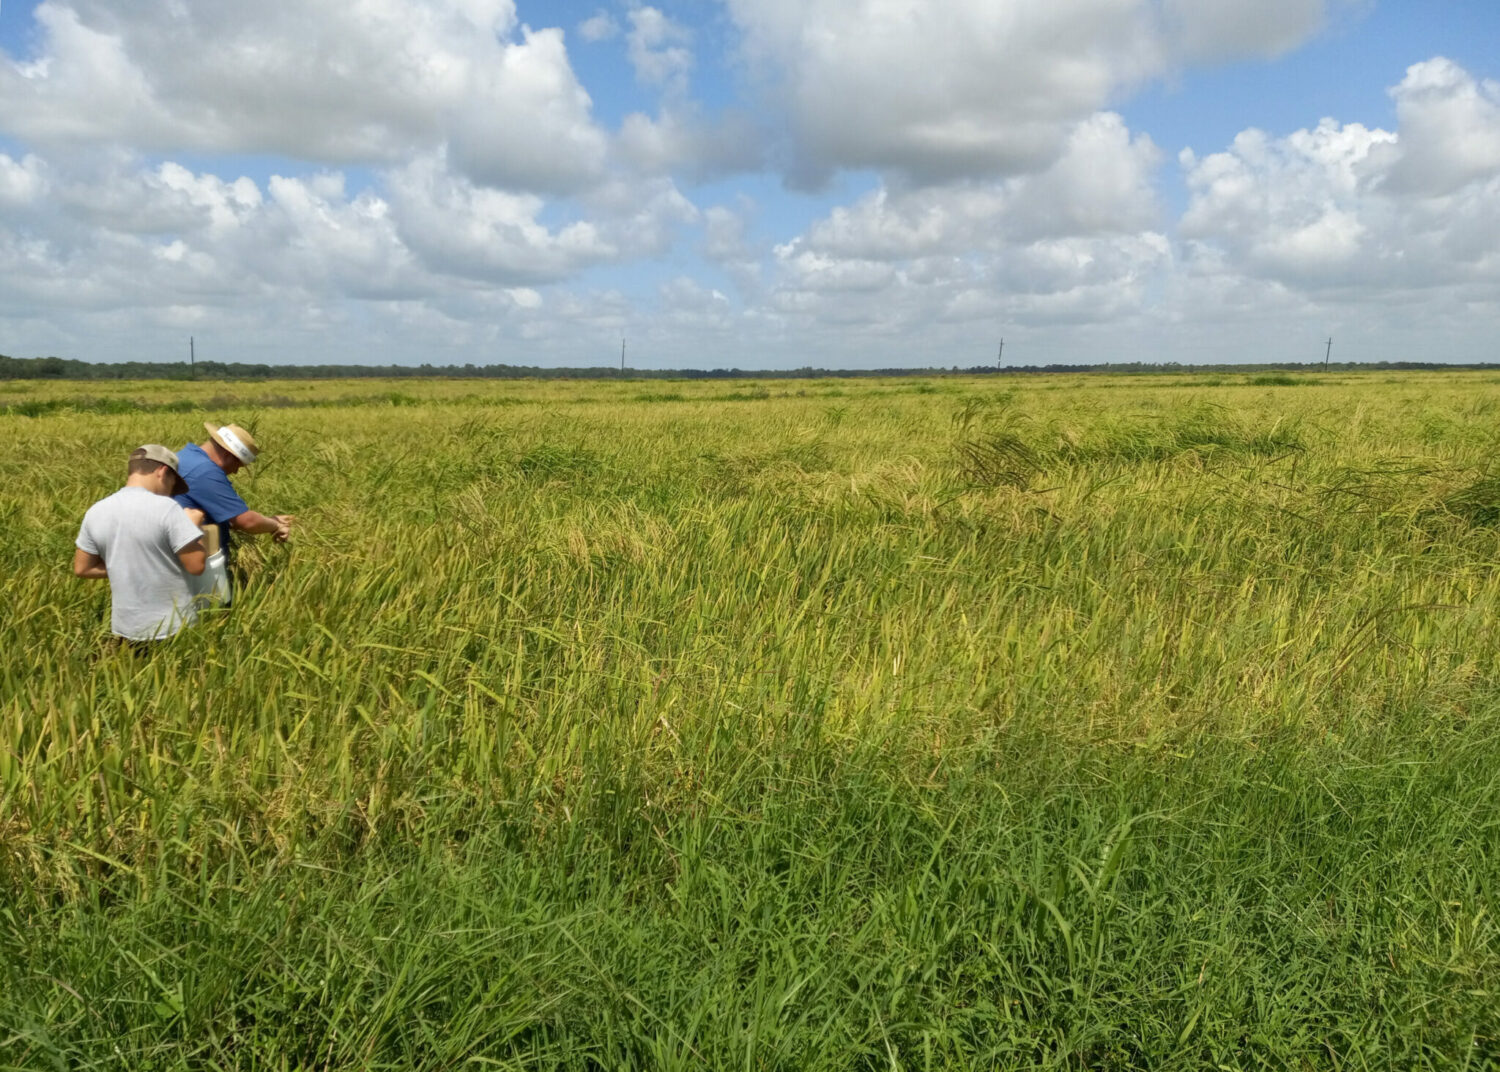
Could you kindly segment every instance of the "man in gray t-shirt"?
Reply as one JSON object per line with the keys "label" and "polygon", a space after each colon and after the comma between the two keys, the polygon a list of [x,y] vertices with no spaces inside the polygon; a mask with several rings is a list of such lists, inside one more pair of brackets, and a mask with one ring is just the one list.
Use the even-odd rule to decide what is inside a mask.
{"label": "man in gray t-shirt", "polygon": [[84,518],[76,542],[74,573],[84,579],[108,579],[111,592],[111,624],[114,634],[135,641],[164,640],[198,619],[187,577],[203,573],[205,558],[201,530],[171,496],[187,489],[178,472],[177,455],[163,445],[153,444],[139,448],[130,455],[126,486],[90,507]]}

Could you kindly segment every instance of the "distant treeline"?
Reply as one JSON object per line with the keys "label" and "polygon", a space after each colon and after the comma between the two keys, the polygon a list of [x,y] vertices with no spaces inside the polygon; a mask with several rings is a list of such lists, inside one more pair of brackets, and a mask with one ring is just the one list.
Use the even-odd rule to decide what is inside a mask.
{"label": "distant treeline", "polygon": [[507,365],[281,365],[214,362],[143,362],[95,363],[58,357],[14,358],[0,354],[0,380],[211,380],[395,378],[512,379],[789,379],[905,376],[1060,373],[1136,373],[1147,374],[1208,372],[1227,373],[1387,370],[1448,370],[1497,368],[1493,363],[1461,364],[1410,361],[1336,364],[1283,362],[1248,364],[1186,365],[1175,363],[1118,363],[896,368],[854,370],[805,367],[779,370],[703,369],[648,370],[602,367],[538,367]]}

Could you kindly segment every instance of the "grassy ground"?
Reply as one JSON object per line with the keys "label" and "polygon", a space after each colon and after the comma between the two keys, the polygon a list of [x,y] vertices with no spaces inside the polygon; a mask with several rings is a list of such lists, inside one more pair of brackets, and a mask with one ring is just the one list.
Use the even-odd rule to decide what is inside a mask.
{"label": "grassy ground", "polygon": [[[1492,912],[1500,870],[1500,645],[1495,634],[1500,376],[1460,373],[1244,377],[1062,377],[749,383],[0,384],[0,1026],[0,1066],[172,1068],[1084,1068],[1483,1067],[1500,1063],[1500,942]],[[241,603],[147,661],[104,652],[106,590],[67,575],[81,512],[120,483],[125,452],[142,441],[200,439],[208,417],[251,425],[267,451],[237,482],[253,506],[300,516],[294,545],[248,549]]]}

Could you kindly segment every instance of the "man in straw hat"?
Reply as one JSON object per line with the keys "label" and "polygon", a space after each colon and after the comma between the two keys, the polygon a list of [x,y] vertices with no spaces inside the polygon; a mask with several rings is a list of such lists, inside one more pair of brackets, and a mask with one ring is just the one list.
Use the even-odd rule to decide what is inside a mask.
{"label": "man in straw hat", "polygon": [[276,542],[284,542],[289,538],[293,515],[265,515],[251,509],[235,490],[228,478],[257,458],[257,445],[249,432],[235,424],[219,425],[206,422],[204,426],[210,438],[201,444],[189,444],[180,450],[181,472],[191,486],[191,490],[175,496],[182,506],[201,510],[218,532],[210,534],[211,541],[229,553],[231,531],[253,534],[271,534]]}
{"label": "man in straw hat", "polygon": [[189,491],[181,475],[177,455],[163,445],[149,443],[129,455],[126,486],[92,505],[85,515],[76,542],[74,573],[82,579],[108,579],[111,596],[111,627],[114,634],[134,643],[168,638],[197,619],[188,577],[203,573],[206,559],[200,528],[171,496]]}

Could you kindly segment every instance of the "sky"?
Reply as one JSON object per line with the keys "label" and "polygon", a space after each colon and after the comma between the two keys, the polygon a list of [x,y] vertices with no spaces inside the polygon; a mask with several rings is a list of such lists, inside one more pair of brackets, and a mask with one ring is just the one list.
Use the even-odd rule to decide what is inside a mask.
{"label": "sky", "polygon": [[1322,361],[1370,361],[1500,362],[1500,5],[1493,0],[814,0],[256,0],[0,0],[0,353],[117,362],[198,359],[289,364],[619,365],[642,369],[966,367],[989,364]]}

